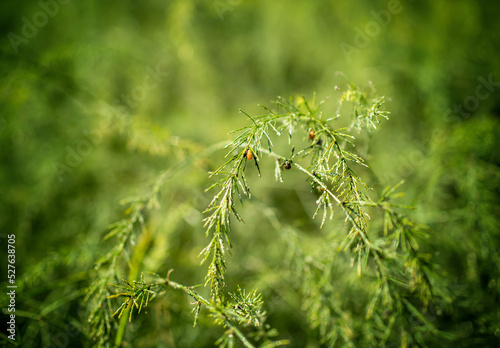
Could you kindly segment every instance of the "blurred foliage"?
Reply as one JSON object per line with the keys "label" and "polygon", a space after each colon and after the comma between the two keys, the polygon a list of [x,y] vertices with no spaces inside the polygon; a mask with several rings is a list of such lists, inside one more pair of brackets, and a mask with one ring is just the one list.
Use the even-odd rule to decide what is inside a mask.
{"label": "blurred foliage", "polygon": [[[384,97],[392,118],[372,134],[361,137],[357,149],[370,167],[370,183],[376,193],[405,179],[403,203],[417,207],[410,217],[433,228],[425,248],[448,287],[451,303],[429,308],[426,317],[444,336],[422,329],[413,340],[391,335],[387,346],[495,346],[500,339],[500,252],[499,205],[500,67],[498,59],[500,36],[500,3],[485,0],[429,1],[231,1],[96,1],[28,0],[21,3],[3,2],[0,6],[0,160],[0,245],[6,251],[7,234],[16,234],[16,319],[18,344],[28,347],[67,347],[92,346],[88,288],[108,268],[95,270],[93,266],[115,246],[115,238],[105,239],[108,224],[132,218],[134,207],[150,203],[143,220],[135,219],[133,227],[145,231],[138,240],[131,239],[116,270],[132,284],[142,272],[153,271],[165,277],[172,267],[174,280],[187,285],[202,284],[207,269],[199,266],[199,253],[207,243],[201,214],[213,197],[203,190],[213,184],[207,173],[218,168],[225,153],[219,150],[232,139],[228,132],[248,124],[239,107],[253,116],[262,113],[256,103],[267,104],[275,98],[317,94],[319,99],[340,97],[334,87],[353,83]],[[335,218],[320,230],[321,218],[311,219],[316,208],[310,185],[303,177],[287,171],[284,183],[276,183],[271,173],[257,180],[257,170],[249,166],[247,175],[253,183],[253,198],[239,210],[245,223],[234,228],[227,272],[228,291],[236,295],[239,289],[259,289],[269,325],[294,347],[320,347],[320,327],[310,326],[311,317],[321,312],[316,303],[301,303],[306,287],[301,280],[324,287],[347,313],[341,324],[367,330],[358,297],[366,299],[371,290],[368,276],[357,277],[346,254],[335,257],[335,283],[323,284],[313,270],[315,260],[332,240],[342,241],[345,231],[334,227],[343,220]],[[213,325],[207,310],[200,310],[197,326],[193,328],[192,300],[180,291],[168,289],[127,323],[123,341],[134,347],[212,347],[225,330]],[[305,264],[286,259],[288,240],[296,238],[303,247]],[[324,114],[336,115],[336,102],[326,102]],[[124,285],[119,275],[110,274],[110,283]],[[200,287],[199,293],[208,299],[210,290]],[[1,257],[0,268],[7,270],[7,258]],[[345,54],[345,44],[353,46],[352,54]],[[138,197],[125,202],[125,208],[118,203],[126,197]],[[111,315],[119,306],[119,301],[112,302]],[[2,304],[7,303],[6,292],[2,291]],[[275,233],[278,227],[290,232]],[[108,319],[117,326],[120,319]],[[136,248],[142,255],[130,254]]]}

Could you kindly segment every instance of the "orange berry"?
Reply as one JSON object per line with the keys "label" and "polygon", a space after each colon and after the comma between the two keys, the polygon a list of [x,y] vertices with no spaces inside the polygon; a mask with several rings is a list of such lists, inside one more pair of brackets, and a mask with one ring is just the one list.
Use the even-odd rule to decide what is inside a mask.
{"label": "orange berry", "polygon": [[253,157],[253,152],[249,149],[248,148],[245,152],[244,156],[246,156],[247,160],[251,160]]}
{"label": "orange berry", "polygon": [[309,134],[308,132],[309,138],[311,140],[313,140],[315,135],[315,134],[314,130],[310,130]]}

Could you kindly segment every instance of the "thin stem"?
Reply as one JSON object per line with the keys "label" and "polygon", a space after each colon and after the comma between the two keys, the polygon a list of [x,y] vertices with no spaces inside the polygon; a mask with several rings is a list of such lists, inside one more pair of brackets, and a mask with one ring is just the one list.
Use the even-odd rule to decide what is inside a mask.
{"label": "thin stem", "polygon": [[[132,259],[130,263],[129,277],[128,278],[130,282],[131,282],[138,278],[141,267],[143,260],[152,238],[152,235],[146,227],[144,229],[138,244],[134,251]],[[120,347],[122,342],[126,327],[129,316],[129,312],[132,306],[130,304],[125,310],[122,316],[121,316],[114,344],[114,348]]]}
{"label": "thin stem", "polygon": [[[186,286],[170,280],[168,275],[165,280],[156,285],[164,284],[176,289],[182,290],[189,295],[195,300],[201,303],[206,306],[209,311],[215,314],[223,321],[224,325],[230,329],[240,340],[245,347],[250,348],[256,347],[252,344],[251,344],[244,334],[228,319],[228,310],[213,304],[213,302],[209,301],[194,291],[193,292],[192,287]],[[172,272],[170,270],[169,274]]]}

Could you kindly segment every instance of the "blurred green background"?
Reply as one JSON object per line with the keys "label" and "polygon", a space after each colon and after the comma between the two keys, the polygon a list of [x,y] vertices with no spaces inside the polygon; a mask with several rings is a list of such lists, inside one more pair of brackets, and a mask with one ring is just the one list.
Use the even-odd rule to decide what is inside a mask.
{"label": "blurred green background", "polygon": [[[161,173],[210,145],[230,140],[228,132],[248,123],[238,111],[240,107],[250,114],[262,113],[257,104],[269,105],[278,96],[306,95],[330,98],[326,108],[334,111],[339,94],[333,87],[352,83],[387,97],[391,120],[383,123],[364,155],[378,178],[376,189],[406,179],[404,201],[417,207],[414,218],[434,228],[431,244],[436,262],[452,288],[453,307],[435,319],[437,327],[460,335],[453,341],[428,341],[441,346],[494,346],[500,339],[500,234],[499,227],[500,45],[500,2],[492,1],[455,0],[391,1],[260,1],[210,0],[84,1],[43,1],[3,2],[0,6],[0,161],[0,241],[4,255],[7,234],[16,233],[18,294],[18,334],[23,346],[91,346],[82,295],[90,280],[94,262],[113,245],[102,240],[107,225],[123,217],[122,198],[146,193],[148,183]],[[151,212],[149,228],[155,236],[143,268],[164,274],[173,267],[176,280],[189,284],[201,283],[207,267],[199,267],[198,253],[207,241],[202,226],[202,213],[211,196],[203,190],[212,183],[206,173],[222,163],[223,151],[191,162],[164,186],[161,210]],[[234,249],[228,276],[232,284],[256,286],[263,291],[271,324],[296,347],[321,347],[313,329],[308,328],[299,298],[279,296],[281,247],[255,207],[249,204],[243,215],[247,223],[236,228],[235,244],[249,245],[248,250]],[[155,303],[148,314],[140,316],[127,329],[126,340],[132,346],[212,346],[222,329],[212,327],[206,318],[193,330],[188,300],[181,294],[173,293]],[[302,178],[291,178],[280,186],[270,174],[256,185],[257,199],[282,210],[280,218],[304,230],[314,245],[321,236],[310,219],[315,199],[303,198],[308,189]],[[1,267],[6,270],[6,258],[2,257]]]}

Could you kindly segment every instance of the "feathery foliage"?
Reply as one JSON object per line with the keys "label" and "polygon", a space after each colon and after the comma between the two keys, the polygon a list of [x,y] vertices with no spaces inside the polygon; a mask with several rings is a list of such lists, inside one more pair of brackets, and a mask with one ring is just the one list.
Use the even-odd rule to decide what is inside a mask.
{"label": "feathery foliage", "polygon": [[[375,1],[370,0],[308,2],[295,0],[261,2],[181,0],[134,2],[74,2],[29,0],[17,3],[3,1],[3,39],[0,43],[0,160],[0,227],[4,247],[10,234],[16,235],[15,300],[1,291],[3,321],[0,344],[25,347],[198,347],[288,344],[292,347],[471,347],[495,347],[500,337],[500,239],[499,65],[497,59],[500,3],[465,0],[457,2]],[[8,337],[5,322],[15,313],[15,341]],[[309,96],[266,102],[279,93],[286,96],[304,92]],[[371,78],[379,88],[347,86],[346,82],[364,83]],[[0,281],[5,291],[11,284],[5,275]],[[317,89],[319,104],[308,93]],[[2,257],[1,268],[7,270],[8,258]],[[259,100],[270,108],[254,107]],[[332,80],[342,88],[332,91]]]}
{"label": "feathery foliage", "polygon": [[[264,115],[251,116],[243,112],[251,124],[234,131],[238,135],[227,146],[226,162],[209,175],[219,179],[206,190],[218,189],[208,206],[204,223],[209,243],[201,252],[202,263],[209,261],[205,283],[210,289],[210,298],[206,299],[189,287],[170,280],[170,271],[164,280],[157,274],[147,283],[141,274],[140,280],[123,280],[127,286],[118,285],[119,274],[117,264],[127,245],[135,245],[134,236],[145,229],[145,210],[159,207],[158,194],[167,174],[158,179],[147,196],[130,200],[126,218],[112,225],[106,238],[115,238],[117,242],[114,248],[97,262],[96,270],[110,264],[90,288],[87,296],[93,308],[89,319],[99,346],[107,346],[116,327],[115,346],[121,342],[127,320],[132,321],[134,310],[139,314],[152,300],[165,294],[169,287],[187,293],[194,301],[195,327],[204,308],[210,313],[213,323],[224,328],[223,334],[215,343],[222,347],[231,347],[236,339],[245,347],[268,347],[286,344],[287,340],[272,340],[279,333],[266,323],[265,299],[256,289],[244,290],[239,287],[235,293],[226,291],[233,231],[232,220],[244,221],[236,208],[237,204],[251,199],[250,180],[245,172],[249,166],[255,166],[261,180],[269,180],[268,157],[274,162],[272,170],[276,181],[285,182],[284,171],[295,171],[308,181],[317,206],[311,219],[321,215],[319,228],[335,230],[326,241],[325,254],[318,256],[307,255],[299,240],[304,231],[278,221],[277,212],[265,207],[265,214],[290,247],[289,263],[300,283],[294,285],[300,291],[311,328],[319,330],[319,341],[332,346],[383,345],[398,336],[403,347],[408,341],[419,342],[421,330],[446,338],[425,315],[430,306],[439,306],[449,300],[443,284],[423,246],[431,231],[425,226],[414,222],[403,212],[411,207],[395,204],[394,200],[402,195],[398,190],[402,182],[387,188],[377,198],[363,176],[368,174],[366,161],[356,152],[356,138],[353,133],[365,130],[370,134],[389,113],[383,109],[384,98],[372,98],[350,84],[339,99],[339,107],[333,117],[322,112],[323,102],[316,103],[314,96],[309,102],[303,97],[287,100],[279,97],[273,109],[264,107]],[[370,285],[362,294],[356,306],[366,320],[362,323],[352,320],[348,305],[336,295],[335,284],[343,279],[333,272],[340,262],[348,262],[357,278]],[[352,104],[352,116],[346,120],[340,114],[344,103]],[[343,226],[327,224],[337,213],[344,222]],[[111,300],[122,298],[122,303],[112,309]],[[121,320],[118,326],[113,317]],[[288,141],[279,141],[284,136]],[[338,125],[343,121],[347,126]]]}

